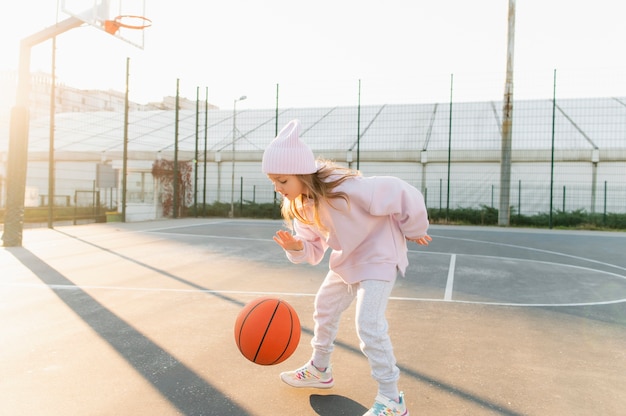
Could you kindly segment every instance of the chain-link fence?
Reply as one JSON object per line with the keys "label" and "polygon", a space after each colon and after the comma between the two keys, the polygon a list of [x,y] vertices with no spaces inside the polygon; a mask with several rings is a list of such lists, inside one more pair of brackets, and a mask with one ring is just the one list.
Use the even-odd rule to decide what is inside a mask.
{"label": "chain-link fence", "polygon": [[[297,117],[302,123],[302,138],[320,156],[362,171],[366,175],[397,175],[424,192],[429,210],[481,207],[497,208],[502,186],[508,186],[512,216],[552,212],[626,213],[626,97],[562,98],[557,95],[514,100],[510,183],[501,183],[502,99],[466,101],[456,98],[451,84],[448,99],[399,104],[362,104],[333,106],[283,107],[276,88],[275,108],[251,109],[235,101],[232,109],[218,109],[209,104],[209,97],[193,100],[178,97],[147,105],[132,104],[126,117],[121,93],[58,88],[53,129],[49,118],[50,83],[34,82],[30,124],[27,186],[29,196],[26,206],[42,206],[51,201],[62,205],[71,204],[77,192],[98,192],[97,205],[121,212],[121,189],[126,187],[127,221],[175,214],[163,208],[168,192],[153,170],[158,161],[192,165],[181,195],[174,195],[180,205],[193,209],[176,214],[204,212],[207,204],[221,203],[232,209],[244,203],[275,203],[274,189],[259,169],[263,150],[285,123]],[[6,207],[9,117],[4,113],[0,133],[0,208]],[[114,179],[103,180],[98,173],[105,166]],[[459,96],[479,85],[458,85]],[[49,150],[52,142],[54,153],[51,163]]]}

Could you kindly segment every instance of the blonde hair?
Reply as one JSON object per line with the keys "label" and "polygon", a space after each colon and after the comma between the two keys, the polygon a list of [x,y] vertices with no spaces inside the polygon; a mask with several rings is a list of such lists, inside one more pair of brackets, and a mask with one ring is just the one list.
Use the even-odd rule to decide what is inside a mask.
{"label": "blonde hair", "polygon": [[[313,225],[323,231],[328,231],[324,224],[321,222],[319,214],[319,207],[321,200],[326,202],[333,208],[337,209],[333,204],[333,199],[343,199],[347,204],[349,209],[350,202],[348,196],[343,192],[334,190],[347,179],[361,175],[359,171],[339,166],[331,161],[325,160],[318,160],[318,170],[313,174],[295,175],[303,184],[307,191],[306,194],[302,194],[292,201],[284,199],[281,208],[282,215],[288,228],[292,230],[292,220],[296,219],[301,222],[308,225]],[[313,200],[313,218],[308,218],[304,206],[306,200]]]}

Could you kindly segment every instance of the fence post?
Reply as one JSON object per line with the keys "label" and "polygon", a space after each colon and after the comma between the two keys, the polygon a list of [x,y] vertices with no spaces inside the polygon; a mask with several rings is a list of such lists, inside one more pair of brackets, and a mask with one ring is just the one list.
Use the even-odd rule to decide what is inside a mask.
{"label": "fence post", "polygon": [[277,200],[276,196],[276,192],[274,189],[273,194],[273,207],[272,211],[273,213],[273,217],[276,218],[276,211],[277,203],[276,205]]}
{"label": "fence post", "polygon": [[518,219],[521,219],[521,180],[522,179],[518,180]]}
{"label": "fence post", "polygon": [[448,221],[449,212],[450,196],[451,166],[451,149],[452,127],[452,117],[453,95],[453,74],[451,74],[450,87],[450,92],[449,115],[449,120],[448,143],[448,157],[447,188],[447,195],[446,218],[446,224]]}
{"label": "fence post", "polygon": [[205,92],[204,125],[204,155],[203,188],[203,208],[202,213],[203,217],[206,216],[206,203],[207,181],[207,150],[208,128],[208,87],[205,87]]}
{"label": "fence post", "polygon": [[555,132],[555,122],[556,100],[556,75],[557,73],[555,68],[554,72],[553,81],[552,119],[551,134],[551,161],[550,168],[551,166],[550,181],[550,190],[549,213],[549,229],[553,229],[552,219],[553,221],[553,199],[554,177],[554,172]]}
{"label": "fence post", "polygon": [[51,72],[50,95],[50,120],[49,135],[48,174],[48,192],[49,196],[48,201],[48,228],[54,228],[54,205],[55,183],[55,164],[54,155],[55,145],[54,147],[55,136],[56,92],[56,35],[52,39],[52,57]]}
{"label": "fence post", "polygon": [[242,215],[243,207],[243,176],[241,176],[240,179],[240,190],[239,213],[240,217]]}
{"label": "fence post", "polygon": [[129,89],[130,67],[130,58],[127,56],[126,63],[125,86],[124,112],[123,141],[123,154],[122,181],[122,222],[126,223],[127,209],[127,194],[128,160],[128,154],[129,136],[128,132],[129,126]]}
{"label": "fence post", "polygon": [[79,191],[75,190],[74,193],[74,210],[73,221],[73,225],[76,225],[77,223],[77,192]]}
{"label": "fence post", "polygon": [[194,196],[194,215],[197,219],[198,215],[198,170],[199,148],[199,100],[200,88],[199,86],[196,87],[195,124],[195,143],[194,162],[193,166],[194,170],[194,182],[193,186]]}
{"label": "fence post", "polygon": [[607,182],[605,179],[604,184],[604,199],[603,218],[603,225],[606,225],[607,211],[607,190],[608,192],[607,186]]}
{"label": "fence post", "polygon": [[174,139],[175,143],[174,150],[173,182],[173,209],[172,207],[173,215],[172,213],[174,219],[178,218],[179,196],[178,166],[179,136],[179,115],[180,105],[179,101],[180,95],[179,90],[180,80],[177,78],[176,83],[175,125]]}
{"label": "fence post", "polygon": [[440,214],[441,216],[442,208],[442,178],[440,178],[439,195],[440,196],[439,201],[439,208]]}
{"label": "fence post", "polygon": [[360,144],[361,130],[360,126],[361,114],[361,81],[359,78],[358,85],[358,95],[357,118],[357,149],[356,154],[357,152],[356,169],[359,170],[360,168]]}

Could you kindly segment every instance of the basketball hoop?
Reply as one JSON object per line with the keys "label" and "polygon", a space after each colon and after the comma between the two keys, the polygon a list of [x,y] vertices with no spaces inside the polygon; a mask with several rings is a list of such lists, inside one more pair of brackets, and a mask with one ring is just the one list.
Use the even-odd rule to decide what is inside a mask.
{"label": "basketball hoop", "polygon": [[120,28],[124,28],[138,30],[142,30],[152,25],[152,21],[144,16],[130,15],[121,15],[112,20],[104,20],[104,28],[106,32],[110,34],[115,35]]}

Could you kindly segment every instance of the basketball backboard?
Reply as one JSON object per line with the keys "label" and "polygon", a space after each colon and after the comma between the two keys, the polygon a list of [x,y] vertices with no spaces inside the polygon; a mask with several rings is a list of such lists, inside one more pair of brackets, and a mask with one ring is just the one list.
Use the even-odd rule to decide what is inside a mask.
{"label": "basketball backboard", "polygon": [[110,34],[141,49],[144,49],[144,28],[149,27],[152,23],[145,13],[145,4],[146,0],[62,0],[62,11],[81,20],[86,23]]}

